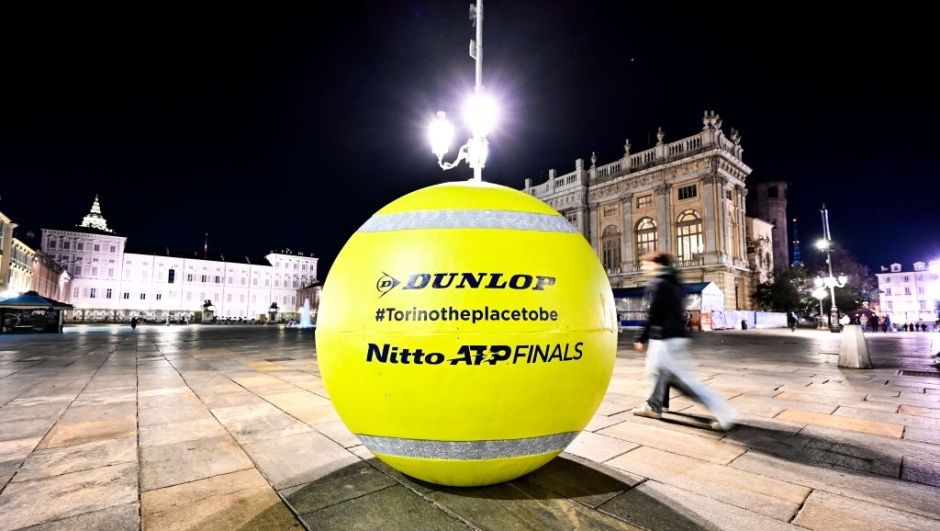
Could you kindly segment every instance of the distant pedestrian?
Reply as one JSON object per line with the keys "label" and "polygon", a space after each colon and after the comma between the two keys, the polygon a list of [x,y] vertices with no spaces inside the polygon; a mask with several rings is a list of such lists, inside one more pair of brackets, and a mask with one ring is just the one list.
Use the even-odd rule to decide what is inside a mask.
{"label": "distant pedestrian", "polygon": [[798,320],[795,312],[789,311],[788,310],[787,315],[788,327],[793,331],[795,331]]}
{"label": "distant pedestrian", "polygon": [[130,322],[132,329],[136,329],[138,323],[138,319],[136,317],[132,317],[131,321]]}
{"label": "distant pedestrian", "polygon": [[877,314],[872,314],[870,319],[869,320],[869,325],[872,332],[878,332],[879,328],[879,318]]}
{"label": "distant pedestrian", "polygon": [[736,424],[737,413],[731,405],[715,392],[700,383],[691,376],[688,333],[685,323],[685,291],[678,279],[671,254],[661,251],[654,251],[641,257],[641,270],[650,281],[646,288],[649,306],[645,323],[636,336],[634,346],[637,351],[647,351],[646,368],[652,384],[652,390],[646,402],[632,411],[634,415],[658,419],[662,417],[664,397],[668,397],[669,387],[676,387],[690,398],[703,404],[717,419],[711,424],[714,429],[729,430]]}
{"label": "distant pedestrian", "polygon": [[867,314],[863,313],[862,312],[859,316],[859,324],[861,325],[862,331],[866,331],[867,329],[868,324],[869,320]]}

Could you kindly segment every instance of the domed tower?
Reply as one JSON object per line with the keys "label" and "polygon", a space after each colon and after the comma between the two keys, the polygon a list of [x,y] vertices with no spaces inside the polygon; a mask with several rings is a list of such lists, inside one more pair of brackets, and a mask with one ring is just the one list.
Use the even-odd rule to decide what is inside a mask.
{"label": "domed tower", "polygon": [[749,192],[746,197],[747,214],[770,223],[774,226],[772,246],[774,269],[778,271],[784,270],[790,266],[788,247],[790,242],[788,226],[787,203],[787,193],[789,182],[782,181],[749,182]]}

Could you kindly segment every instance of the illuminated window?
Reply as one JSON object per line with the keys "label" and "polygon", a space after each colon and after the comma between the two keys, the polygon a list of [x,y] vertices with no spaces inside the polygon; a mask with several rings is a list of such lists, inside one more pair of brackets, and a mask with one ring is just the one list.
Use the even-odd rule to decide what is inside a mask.
{"label": "illuminated window", "polygon": [[678,199],[681,200],[693,198],[697,196],[697,186],[693,184],[694,185],[690,185],[678,188]]}
{"label": "illuminated window", "polygon": [[678,260],[683,261],[692,260],[703,251],[703,230],[701,218],[697,212],[693,210],[686,210],[681,213],[677,219],[676,227],[677,243],[676,247],[677,251],[676,255]]}
{"label": "illuminated window", "polygon": [[619,268],[621,260],[620,229],[614,225],[610,225],[604,229],[602,236],[603,264],[605,269],[612,269]]}
{"label": "illuminated window", "polygon": [[635,229],[636,245],[636,255],[637,259],[650,252],[657,250],[658,236],[657,227],[655,221],[651,218],[647,217],[641,219],[637,224]]}
{"label": "illuminated window", "polygon": [[653,199],[652,194],[647,194],[637,198],[637,208],[647,208],[653,206]]}

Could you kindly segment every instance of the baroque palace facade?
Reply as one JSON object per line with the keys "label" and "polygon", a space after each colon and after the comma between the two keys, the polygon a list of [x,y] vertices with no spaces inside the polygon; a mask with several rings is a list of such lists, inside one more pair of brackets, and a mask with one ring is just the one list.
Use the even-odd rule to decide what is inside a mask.
{"label": "baroque palace facade", "polygon": [[664,142],[665,135],[661,128],[657,134],[657,144],[651,149],[632,154],[628,139],[621,159],[599,166],[593,154],[590,167],[585,170],[582,158],[575,161],[575,171],[560,176],[552,169],[547,182],[536,186],[527,178],[523,191],[542,200],[560,212],[577,227],[598,253],[613,287],[636,287],[644,283],[639,267],[639,257],[651,250],[665,250],[674,255],[683,282],[714,282],[725,294],[725,309],[753,309],[752,295],[759,276],[749,263],[748,226],[755,224],[745,216],[746,179],[752,170],[742,160],[741,135],[732,128],[728,137],[723,133],[721,118],[712,111],[702,118],[703,128],[698,134],[672,142]]}
{"label": "baroque palace facade", "polygon": [[298,300],[298,291],[316,281],[318,258],[301,253],[272,251],[263,258],[252,260],[247,257],[213,259],[166,254],[125,252],[126,237],[116,235],[102,216],[97,195],[91,211],[78,226],[70,229],[42,229],[42,250],[71,272],[68,301],[75,307],[68,318],[88,320],[126,320],[133,316],[156,320],[190,318],[197,312],[203,311],[203,304],[208,298],[214,306],[214,315],[221,318],[255,319],[267,315],[272,303],[276,303],[281,313],[293,315],[304,302]]}

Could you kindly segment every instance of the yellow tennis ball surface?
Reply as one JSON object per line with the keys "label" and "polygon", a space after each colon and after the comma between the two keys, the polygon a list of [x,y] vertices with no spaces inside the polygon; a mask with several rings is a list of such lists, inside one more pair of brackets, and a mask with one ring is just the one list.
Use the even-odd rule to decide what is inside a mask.
{"label": "yellow tennis ball surface", "polygon": [[607,391],[616,352],[616,311],[608,279],[588,241],[563,217],[546,204],[519,191],[489,183],[470,181],[436,185],[407,194],[378,211],[349,239],[332,266],[321,295],[316,338],[318,361],[326,389],[341,419],[373,454],[398,470],[422,480],[453,486],[479,486],[511,480],[538,468],[560,453],[589,422]]}

